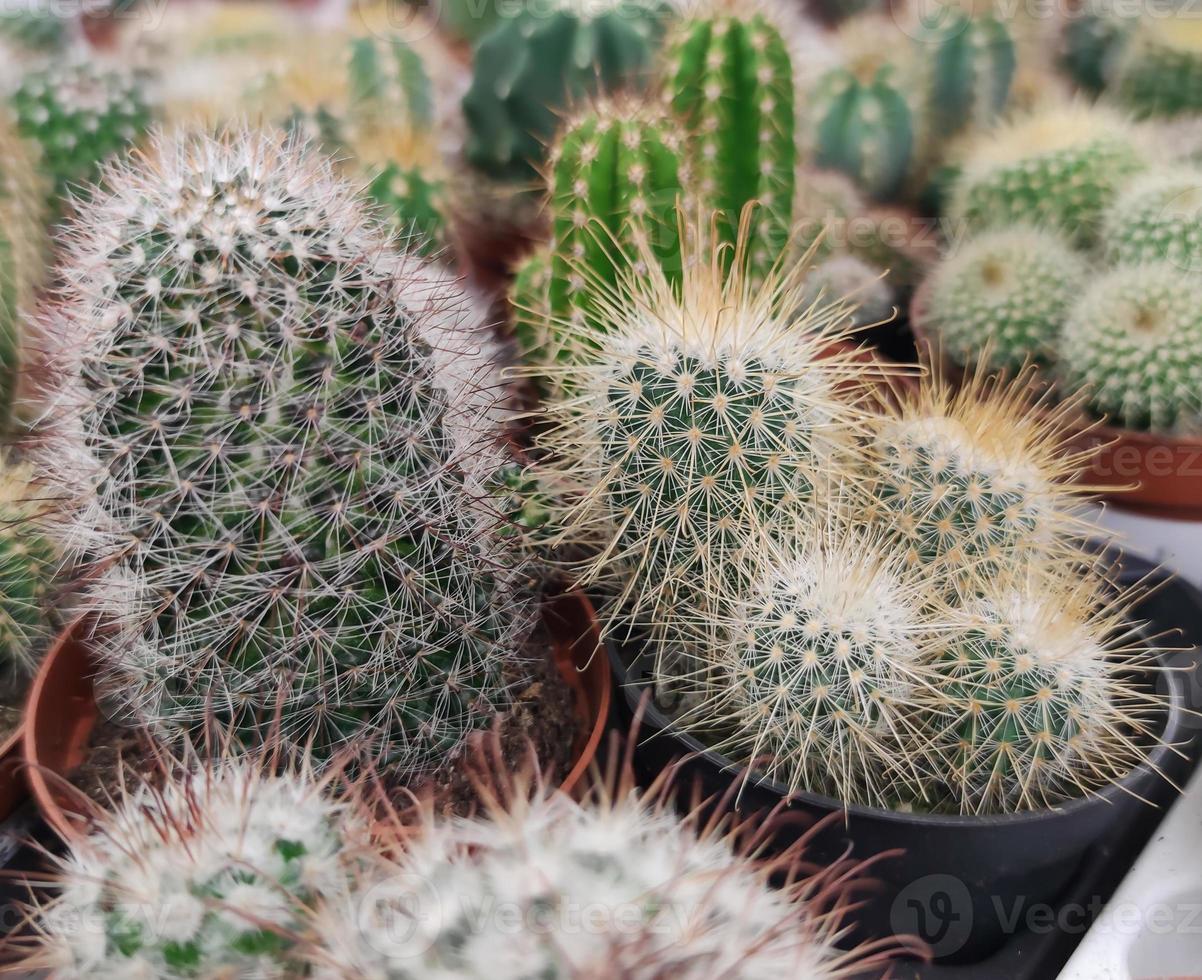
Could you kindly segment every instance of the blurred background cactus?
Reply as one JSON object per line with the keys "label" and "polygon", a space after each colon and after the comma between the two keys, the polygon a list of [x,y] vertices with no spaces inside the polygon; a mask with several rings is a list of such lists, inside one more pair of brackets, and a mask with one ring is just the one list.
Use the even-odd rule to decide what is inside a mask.
{"label": "blurred background cactus", "polygon": [[928,112],[933,137],[944,139],[956,135],[967,128],[988,126],[998,119],[1007,107],[1017,62],[1015,43],[1005,21],[990,12],[974,16],[962,11],[948,9],[948,15],[927,30],[919,39],[919,44],[931,47],[925,55],[929,102]]}
{"label": "blurred background cactus", "polygon": [[1139,116],[1164,116],[1202,112],[1202,25],[1195,10],[1185,5],[1171,16],[1151,9],[1138,19],[1114,67],[1113,88],[1117,99]]}
{"label": "blurred background cactus", "polygon": [[1202,270],[1202,189],[1202,171],[1195,166],[1162,167],[1137,177],[1124,187],[1105,216],[1101,241],[1107,259],[1113,264],[1130,264],[1166,262],[1185,272],[1196,273]]}
{"label": "blurred background cactus", "polygon": [[38,521],[51,504],[49,492],[33,483],[28,467],[6,461],[0,462],[0,677],[5,681],[28,679],[59,623],[52,601],[53,586],[58,557],[51,543],[38,527]]}

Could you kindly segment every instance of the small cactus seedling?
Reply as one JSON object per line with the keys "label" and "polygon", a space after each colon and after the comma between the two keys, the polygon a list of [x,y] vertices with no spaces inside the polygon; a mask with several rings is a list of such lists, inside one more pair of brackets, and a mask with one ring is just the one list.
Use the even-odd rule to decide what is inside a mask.
{"label": "small cactus seedling", "polygon": [[793,67],[785,31],[772,20],[771,8],[742,0],[705,0],[674,25],[663,52],[665,96],[684,123],[690,141],[697,195],[702,205],[717,212],[719,240],[733,245],[746,205],[758,201],[750,258],[756,275],[764,276],[789,241],[797,157]]}
{"label": "small cactus seedling", "polygon": [[1202,171],[1194,166],[1179,166],[1150,172],[1133,179],[1119,195],[1105,217],[1101,239],[1108,260],[1115,264],[1132,264],[1166,262],[1190,273],[1202,272]]}
{"label": "small cactus seedling", "polygon": [[141,90],[141,81],[126,69],[73,58],[28,73],[10,97],[19,131],[40,150],[39,168],[53,181],[55,200],[76,185],[89,182],[97,176],[104,161],[130,146],[148,128],[152,116]]}
{"label": "small cactus seedling", "polygon": [[942,760],[933,777],[946,788],[947,806],[965,814],[994,813],[1043,809],[1088,794],[1124,777],[1143,757],[1154,740],[1156,715],[1165,709],[1145,677],[1153,662],[1152,653],[1125,615],[1129,603],[1107,599],[1107,586],[1071,571],[1056,573],[1046,567],[996,579],[951,615],[956,631],[935,667],[941,676],[937,697],[929,717],[931,746]]}
{"label": "small cactus seedling", "polygon": [[1170,17],[1163,12],[1151,12],[1140,18],[1115,65],[1113,87],[1117,99],[1140,117],[1202,113],[1202,27],[1195,11],[1188,6]]}
{"label": "small cactus seedling", "polygon": [[1046,109],[1016,120],[982,136],[969,147],[950,204],[950,216],[972,230],[1028,222],[1056,228],[1083,245],[1095,242],[1102,216],[1126,180],[1147,167],[1151,159],[1139,136],[1122,116],[1099,106],[1072,105]]}
{"label": "small cactus seedling", "polygon": [[1060,338],[1058,369],[1069,390],[1086,389],[1089,407],[1096,415],[1133,429],[1196,432],[1202,424],[1202,367],[1197,356],[1202,347],[1202,286],[1195,275],[1167,263],[1121,267],[1096,280],[1072,308]]}
{"label": "small cactus seedling", "polygon": [[493,409],[500,395],[476,375],[482,359],[463,356],[482,337],[474,306],[447,277],[400,253],[351,186],[333,175],[332,165],[293,138],[232,130],[217,139],[187,134],[160,139],[142,159],[109,168],[103,193],[75,221],[62,278],[73,285],[48,327],[62,342],[61,436],[50,439],[38,457],[52,482],[79,496],[73,516],[59,528],[74,551],[100,569],[84,600],[115,627],[96,641],[110,680],[135,715],[169,736],[203,723],[212,711],[250,743],[261,737],[265,713],[279,710],[283,737],[323,757],[349,741],[401,775],[445,763],[508,697],[508,677],[518,677],[526,619],[520,572],[495,530],[499,520],[476,489],[499,454]]}
{"label": "small cactus seedling", "polygon": [[585,9],[557,5],[551,12],[530,12],[503,19],[475,46],[473,82],[462,103],[469,131],[465,152],[468,162],[493,176],[519,181],[533,179],[565,107],[586,97],[638,85],[649,66],[660,29],[661,10],[654,2],[615,0]]}
{"label": "small cactus seedling", "polygon": [[914,565],[927,566],[962,583],[972,581],[1028,560],[1049,561],[1075,554],[1088,526],[1076,515],[1086,495],[1070,485],[1085,457],[1068,449],[1072,416],[1078,407],[1071,399],[1054,409],[1033,392],[1032,371],[1023,371],[1011,380],[976,369],[957,391],[942,380],[925,380],[917,391],[900,393],[895,413],[881,416],[874,442],[879,470],[870,517],[897,535]]}
{"label": "small cactus seedling", "polygon": [[958,11],[945,18],[920,39],[920,43],[930,47],[925,66],[928,84],[929,113],[932,135],[937,138],[948,138],[970,127],[983,127],[992,124],[1006,109],[1017,62],[1015,43],[1005,22],[994,14],[974,16]]}
{"label": "small cactus seedling", "polygon": [[50,593],[58,556],[48,540],[36,526],[44,502],[39,501],[39,491],[31,482],[27,468],[4,462],[0,464],[0,674],[7,678],[28,676],[51,636],[55,625]]}
{"label": "small cactus seedling", "polygon": [[989,366],[1014,372],[1030,361],[1048,363],[1055,357],[1057,337],[1069,309],[1085,285],[1087,264],[1056,231],[1031,227],[1015,226],[989,231],[967,241],[934,269],[927,287],[926,325],[932,330],[934,340],[958,365],[976,364],[987,351]]}

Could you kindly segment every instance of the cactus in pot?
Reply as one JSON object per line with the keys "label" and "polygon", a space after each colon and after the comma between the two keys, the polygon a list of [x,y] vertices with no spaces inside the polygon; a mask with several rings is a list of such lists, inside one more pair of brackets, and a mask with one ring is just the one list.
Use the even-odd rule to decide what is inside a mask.
{"label": "cactus in pot", "polygon": [[1102,240],[1107,260],[1116,265],[1165,262],[1188,272],[1202,272],[1202,172],[1196,166],[1181,165],[1154,170],[1139,176],[1126,185],[1104,217]]}
{"label": "cactus in pot", "polygon": [[499,519],[479,489],[497,460],[496,395],[475,375],[467,349],[480,333],[474,308],[451,280],[402,255],[351,186],[335,176],[330,163],[293,138],[231,130],[216,138],[189,134],[160,138],[144,159],[109,168],[105,192],[77,218],[63,269],[72,290],[51,315],[62,375],[55,425],[37,457],[50,482],[70,492],[74,511],[58,528],[77,557],[96,570],[83,601],[113,628],[96,640],[105,675],[132,715],[168,737],[194,729],[213,712],[249,744],[262,737],[263,711],[280,710],[284,737],[325,757],[349,742],[400,775],[444,764],[507,698],[510,679],[520,676],[526,620],[522,570],[497,532]]}
{"label": "cactus in pot", "polygon": [[1148,12],[1136,23],[1114,67],[1112,86],[1116,99],[1140,117],[1194,114],[1202,111],[1202,26],[1198,22],[1197,11],[1187,8],[1171,14]]}

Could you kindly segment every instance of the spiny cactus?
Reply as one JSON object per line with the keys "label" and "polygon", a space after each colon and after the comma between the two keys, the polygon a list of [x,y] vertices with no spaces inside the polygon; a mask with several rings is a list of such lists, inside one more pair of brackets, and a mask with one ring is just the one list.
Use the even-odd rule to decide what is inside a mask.
{"label": "spiny cactus", "polygon": [[1117,264],[1135,264],[1149,262],[1166,262],[1188,272],[1202,272],[1202,171],[1193,166],[1177,166],[1156,170],[1133,179],[1123,190],[1106,214],[1101,239],[1108,261]]}
{"label": "spiny cactus", "polygon": [[141,81],[130,71],[114,66],[103,66],[91,61],[74,58],[53,63],[27,74],[9,98],[21,133],[38,147],[40,153],[39,168],[52,179],[56,199],[72,187],[95,179],[104,161],[130,146],[150,125],[151,114],[141,90]]}
{"label": "spiny cactus", "polygon": [[552,252],[549,244],[536,249],[516,266],[508,295],[510,314],[521,359],[524,363],[538,365],[553,365],[569,352],[558,350],[554,339],[559,335],[550,320],[550,283]]}
{"label": "spiny cactus", "polygon": [[917,391],[900,393],[894,413],[880,416],[874,440],[878,478],[873,490],[869,518],[897,535],[913,564],[927,566],[964,584],[1025,561],[1052,561],[1075,553],[1089,526],[1076,516],[1086,495],[1070,486],[1084,458],[1068,449],[1072,415],[1077,408],[1072,399],[1054,409],[1034,393],[1030,370],[1009,379],[976,368],[958,390],[937,379],[925,380]]}
{"label": "spiny cactus", "polygon": [[638,85],[647,71],[660,30],[661,8],[652,0],[613,0],[584,10],[562,5],[549,12],[529,12],[501,20],[475,47],[473,80],[462,104],[469,131],[465,152],[468,162],[493,176],[519,181],[533,178],[565,108],[587,96]]}
{"label": "spiny cactus", "polygon": [[858,534],[828,523],[757,563],[753,587],[736,603],[719,645],[703,657],[693,695],[696,702],[676,723],[759,775],[777,780],[789,789],[827,794],[845,803],[887,806],[895,779],[913,784],[925,770],[915,723],[917,708],[928,696],[930,661],[938,652],[941,632],[925,612],[931,585],[908,568],[905,554],[880,533]]}
{"label": "spiny cactus", "polygon": [[1057,337],[1069,309],[1086,282],[1087,264],[1056,231],[1019,225],[986,232],[967,241],[935,268],[928,284],[924,326],[931,330],[932,338],[957,364],[974,364],[987,355],[989,366],[1016,372],[1028,361],[1048,363],[1055,358]]}
{"label": "spiny cactus", "polygon": [[1153,655],[1126,617],[1126,604],[1107,597],[1108,586],[1071,571],[1057,573],[1047,568],[1003,577],[985,585],[982,596],[968,599],[951,617],[956,633],[936,665],[940,677],[937,700],[929,717],[931,747],[942,762],[934,777],[946,787],[948,807],[963,813],[993,813],[1043,809],[1092,792],[1122,778],[1141,761],[1154,740],[1156,714],[1164,710],[1146,677]]}
{"label": "spiny cactus", "polygon": [[1122,116],[1099,106],[1072,105],[1051,108],[1020,118],[982,136],[968,150],[950,202],[950,217],[973,229],[1029,222],[1056,228],[1080,243],[1094,243],[1103,214],[1125,182],[1150,164],[1151,157],[1142,140]]}
{"label": "spiny cactus", "polygon": [[1068,74],[1078,86],[1087,92],[1096,95],[1103,92],[1113,74],[1114,66],[1137,19],[1109,0],[1087,0],[1079,8],[1070,14],[1064,25],[1060,60]]}
{"label": "spiny cactus", "polygon": [[72,285],[50,324],[65,377],[52,433],[39,458],[52,483],[79,497],[73,517],[58,528],[74,551],[101,570],[84,599],[115,628],[96,640],[105,675],[134,714],[169,735],[201,723],[212,710],[251,742],[261,736],[262,714],[280,710],[284,737],[324,756],[348,741],[401,773],[444,763],[507,697],[508,676],[518,677],[526,621],[518,568],[494,531],[498,520],[476,492],[480,454],[491,464],[500,449],[491,409],[498,397],[468,371],[459,350],[481,333],[467,298],[446,278],[399,254],[350,186],[333,175],[331,165],[292,138],[230,131],[218,139],[186,135],[160,138],[144,159],[110,167],[102,193],[73,224],[62,279]]}
{"label": "spiny cactus", "polygon": [[344,162],[344,169],[367,177],[366,195],[382,207],[385,215],[402,235],[409,238],[411,249],[426,254],[438,254],[450,245],[448,214],[448,178],[438,152],[428,134],[385,126],[365,132],[355,138],[351,148],[354,160]]}
{"label": "spiny cactus", "polygon": [[1202,365],[1197,358],[1202,338],[1202,286],[1195,275],[1167,262],[1117,268],[1094,281],[1071,310],[1060,338],[1058,365],[1060,375],[1069,390],[1086,389],[1089,409],[1119,425],[1137,429],[1196,431],[1202,424]]}
{"label": "spiny cactus", "polygon": [[806,305],[832,302],[853,307],[848,314],[847,325],[854,329],[886,323],[896,314],[895,293],[888,282],[884,271],[870,265],[853,255],[836,255],[816,264],[806,277],[802,303]]}
{"label": "spiny cactus", "polygon": [[47,538],[38,530],[37,522],[48,502],[49,494],[32,483],[28,468],[0,461],[0,676],[28,676],[51,636],[56,624],[50,593],[57,562],[57,555]]}
{"label": "spiny cactus", "polygon": [[862,361],[839,346],[848,310],[835,303],[814,309],[801,306],[803,267],[758,287],[743,249],[729,262],[723,246],[713,245],[699,257],[687,251],[678,287],[651,261],[646,272],[631,272],[603,307],[605,335],[593,357],[564,365],[564,382],[574,397],[551,400],[546,409],[553,422],[543,442],[565,471],[565,482],[580,487],[584,501],[557,518],[565,543],[596,548],[579,577],[611,587],[632,622],[673,631],[673,606],[705,606],[735,572],[742,554],[797,519],[798,510],[855,458],[853,431],[861,410],[854,404],[865,392],[855,383],[869,372]]}
{"label": "spiny cactus", "polygon": [[920,43],[930,49],[924,53],[932,134],[940,139],[950,137],[971,126],[980,127],[992,124],[1006,108],[1017,63],[1016,47],[1006,22],[991,13],[974,16],[956,10],[920,38]]}
{"label": "spiny cactus", "polygon": [[1188,6],[1173,15],[1150,12],[1141,17],[1131,34],[1114,69],[1113,87],[1117,99],[1139,116],[1165,116],[1202,112],[1202,25],[1198,22],[1197,11]]}
{"label": "spiny cactus", "polygon": [[343,890],[350,839],[348,807],[323,794],[318,784],[300,775],[271,775],[247,763],[221,763],[168,776],[161,787],[135,784],[86,838],[73,842],[68,853],[58,860],[49,882],[54,898],[38,909],[36,944],[28,965],[48,969],[63,979],[151,977],[167,980],[201,977],[304,976],[301,942],[312,903]]}
{"label": "spiny cactus", "polygon": [[797,158],[793,67],[785,32],[773,19],[773,9],[741,0],[705,0],[673,26],[663,52],[665,97],[685,126],[689,138],[697,195],[706,208],[718,211],[718,239],[733,245],[745,207],[752,201],[758,201],[750,258],[756,275],[765,275],[789,240]]}

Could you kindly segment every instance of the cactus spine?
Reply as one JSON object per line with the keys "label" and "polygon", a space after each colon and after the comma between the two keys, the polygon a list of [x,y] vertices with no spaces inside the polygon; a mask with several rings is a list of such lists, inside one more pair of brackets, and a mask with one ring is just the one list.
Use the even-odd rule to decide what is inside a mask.
{"label": "cactus spine", "polygon": [[1107,259],[1115,265],[1166,262],[1186,272],[1202,272],[1202,186],[1202,171],[1192,166],[1181,166],[1153,171],[1133,179],[1123,190],[1105,216],[1102,239]]}
{"label": "cactus spine", "polygon": [[261,736],[262,713],[280,705],[285,736],[323,756],[349,741],[402,773],[443,764],[507,697],[506,672],[517,662],[526,620],[516,566],[494,532],[497,520],[474,489],[480,453],[494,460],[493,395],[464,369],[455,339],[479,333],[471,306],[452,283],[397,253],[348,184],[334,177],[330,164],[290,138],[231,131],[217,140],[199,137],[162,138],[144,160],[110,169],[106,193],[80,215],[63,272],[74,290],[56,314],[66,378],[58,409],[76,425],[40,456],[52,482],[78,492],[77,514],[61,529],[72,546],[107,571],[91,587],[87,601],[117,628],[98,645],[133,713],[169,735],[195,726],[214,710],[251,743]]}

